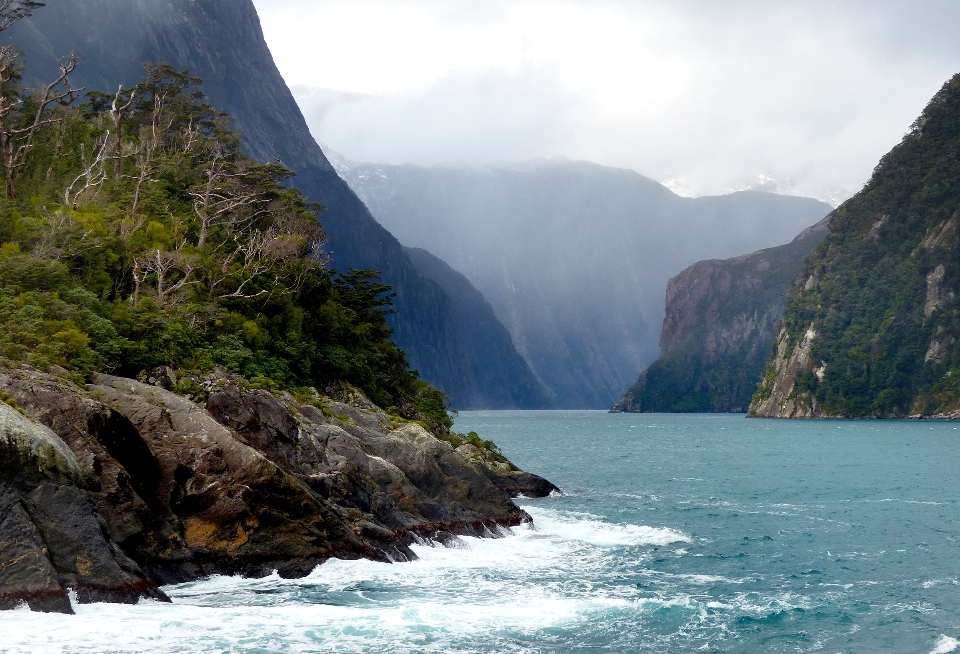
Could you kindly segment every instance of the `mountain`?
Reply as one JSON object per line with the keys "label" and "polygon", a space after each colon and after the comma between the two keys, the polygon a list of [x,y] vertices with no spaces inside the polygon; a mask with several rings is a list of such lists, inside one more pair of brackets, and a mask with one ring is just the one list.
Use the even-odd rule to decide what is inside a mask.
{"label": "mountain", "polygon": [[724,260],[705,260],[690,266],[668,282],[666,298],[666,314],[660,338],[661,357],[641,374],[639,380],[613,407],[612,412],[745,412],[763,375],[769,353],[783,315],[787,292],[807,256],[825,236],[827,218],[799,234],[788,244]]}
{"label": "mountain", "polygon": [[[455,434],[442,393],[417,376],[389,336],[387,288],[369,270],[333,275],[314,254],[321,232],[316,211],[298,190],[284,186],[288,170],[251,160],[221,114],[203,102],[190,80],[164,66],[155,66],[121,115],[96,97],[80,106],[12,101],[4,109],[5,149],[23,158],[3,160],[5,191],[0,200],[0,608],[74,613],[74,604],[170,600],[159,586],[221,575],[303,577],[330,558],[399,562],[417,558],[409,545],[464,535],[485,536],[532,520],[510,498],[546,496],[557,489],[551,482],[515,468],[494,443],[474,433]],[[0,63],[2,95],[8,99],[29,96],[9,58]],[[31,129],[12,133],[9,126],[27,123]]]}
{"label": "mountain", "polygon": [[[528,383],[525,378],[499,380],[488,386],[464,378],[463,369],[478,369],[484,360],[510,359],[512,348],[479,352],[457,341],[456,332],[466,318],[455,313],[462,300],[449,297],[437,284],[418,270],[395,238],[377,222],[356,195],[338,175],[312,136],[294,99],[276,67],[263,37],[254,5],[248,0],[58,0],[39,10],[3,34],[25,52],[25,80],[37,82],[56,78],[58,58],[73,51],[82,61],[72,78],[74,85],[111,92],[121,83],[129,88],[143,77],[142,62],[164,62],[203,78],[203,90],[213,106],[234,116],[233,127],[243,135],[246,152],[262,162],[278,159],[298,174],[293,183],[310,199],[326,206],[322,219],[334,265],[339,270],[372,268],[380,271],[382,280],[394,288],[396,313],[390,315],[395,340],[424,378],[449,393],[456,405],[465,397],[482,406],[495,406],[504,384],[519,389]],[[536,393],[519,404],[538,406],[543,393]],[[502,340],[492,339],[487,344],[503,345]]]}
{"label": "mountain", "polygon": [[664,316],[663,295],[669,279],[697,260],[726,257],[783,243],[830,212],[830,206],[815,200],[756,192],[742,192],[718,197],[684,198],[636,172],[584,162],[545,160],[516,165],[479,169],[335,163],[341,173],[375,215],[405,245],[427,249],[461,272],[482,293],[556,406],[563,408],[609,408],[659,354],[657,342]]}
{"label": "mountain", "polygon": [[825,238],[807,260],[790,290],[781,330],[763,382],[749,408],[752,415],[770,417],[888,417],[950,413],[960,407],[960,267],[958,263],[958,228],[960,205],[960,78],[957,74],[938,92],[898,145],[882,158],[864,189],[833,212]]}
{"label": "mountain", "polygon": [[[451,333],[454,342],[449,345],[451,351],[464,350],[459,358],[465,363],[461,371],[463,383],[453,408],[469,410],[493,406],[503,409],[550,408],[542,387],[514,347],[510,335],[496,317],[491,306],[464,276],[427,251],[419,248],[405,248],[406,253],[421,272],[438,284],[451,299],[457,327]],[[493,352],[500,352],[498,356],[488,356]]]}

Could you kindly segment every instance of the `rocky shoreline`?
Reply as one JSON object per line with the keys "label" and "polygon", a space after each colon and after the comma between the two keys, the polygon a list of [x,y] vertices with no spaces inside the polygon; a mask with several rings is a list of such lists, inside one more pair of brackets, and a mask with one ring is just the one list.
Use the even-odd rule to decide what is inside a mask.
{"label": "rocky shoreline", "polygon": [[0,610],[27,604],[34,610],[72,612],[67,590],[72,590],[79,602],[137,602],[140,598],[167,599],[159,587],[219,574],[302,576],[330,557],[401,561],[417,558],[408,545],[423,539],[443,542],[459,535],[499,535],[499,528],[530,522],[530,516],[512,502],[513,496],[542,497],[558,489],[544,478],[521,471],[497,453],[466,442],[456,447],[423,424],[388,415],[354,389],[335,389],[336,398],[313,393],[308,398],[260,389],[222,371],[202,380],[202,397],[187,398],[164,388],[161,376],[148,378],[158,385],[107,375],[95,375],[86,386],[76,385],[64,371],[44,373],[27,367],[0,369],[0,556]]}

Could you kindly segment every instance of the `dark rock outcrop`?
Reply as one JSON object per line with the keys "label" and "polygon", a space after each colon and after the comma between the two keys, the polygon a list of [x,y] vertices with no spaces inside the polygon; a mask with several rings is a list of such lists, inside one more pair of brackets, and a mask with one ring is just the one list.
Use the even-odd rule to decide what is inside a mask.
{"label": "dark rock outcrop", "polygon": [[12,608],[25,601],[33,610],[72,612],[66,589],[73,589],[79,602],[135,602],[142,597],[166,599],[153,580],[148,579],[142,570],[114,541],[91,496],[82,486],[89,485],[80,462],[68,445],[49,428],[20,413],[7,402],[0,402],[0,608]]}
{"label": "dark rock outcrop", "polygon": [[725,260],[707,260],[693,264],[668,282],[666,300],[666,314],[660,339],[661,357],[641,374],[639,380],[612,408],[611,412],[746,412],[761,377],[783,313],[788,288],[801,268],[806,257],[824,237],[828,218],[804,231],[788,244]]}
{"label": "dark rock outcrop", "polygon": [[301,576],[332,555],[356,558],[364,554],[385,558],[383,553],[371,552],[358,540],[334,509],[311,494],[300,482],[271,462],[255,448],[243,443],[199,406],[166,390],[130,380],[98,374],[87,390],[128,419],[146,443],[160,468],[156,486],[143,501],[156,504],[158,524],[125,541],[127,548],[153,577],[165,583],[184,581],[217,572],[261,576],[275,569],[285,576]]}
{"label": "dark rock outcrop", "polygon": [[[322,409],[314,404],[302,404],[289,395],[278,397],[264,391],[226,384],[211,392],[208,402],[209,413],[267,456],[272,462],[297,477],[319,495],[352,514],[361,533],[392,539],[411,533],[444,537],[437,532],[480,533],[490,521],[504,525],[515,525],[527,518],[487,476],[485,466],[477,465],[415,423],[399,423],[375,407],[362,408],[326,399]],[[323,411],[343,418],[327,418]]]}
{"label": "dark rock outcrop", "polygon": [[[379,224],[356,195],[338,175],[311,134],[264,41],[256,10],[251,0],[140,0],[121,2],[114,0],[57,0],[4,32],[4,42],[12,41],[25,52],[25,79],[32,83],[57,78],[59,57],[75,51],[82,63],[72,77],[74,85],[111,92],[121,83],[128,88],[143,78],[143,62],[165,62],[203,78],[203,90],[214,107],[230,114],[249,154],[260,161],[280,160],[298,175],[292,182],[310,199],[327,207],[321,217],[334,267],[340,270],[372,268],[380,272],[382,281],[394,288],[396,312],[387,317],[394,330],[393,338],[422,377],[447,393],[458,406],[511,407],[517,399],[501,405],[507,387],[513,399],[530,384],[522,369],[502,368],[503,378],[474,380],[463,374],[464,369],[479,369],[489,360],[510,359],[512,348],[497,340],[463,343],[461,329],[473,316],[460,314],[461,300],[451,297],[411,261],[396,238]],[[541,406],[542,393],[534,386],[531,396],[522,398],[525,407]]]}
{"label": "dark rock outcrop", "polygon": [[0,370],[0,389],[21,411],[0,402],[0,609],[26,602],[34,609],[70,611],[67,589],[73,589],[79,601],[136,601],[142,597],[165,598],[156,585],[192,580],[216,573],[261,576],[276,570],[283,576],[302,576],[330,557],[401,561],[416,558],[409,545],[421,537],[444,541],[456,535],[498,535],[498,529],[531,520],[510,498],[516,496],[539,497],[556,490],[553,485],[471,445],[456,449],[418,424],[390,417],[352,388],[335,399],[316,395],[303,400],[250,387],[225,373],[210,375],[204,382],[209,391],[203,406],[155,385],[99,374],[83,389],[64,377],[22,368]]}

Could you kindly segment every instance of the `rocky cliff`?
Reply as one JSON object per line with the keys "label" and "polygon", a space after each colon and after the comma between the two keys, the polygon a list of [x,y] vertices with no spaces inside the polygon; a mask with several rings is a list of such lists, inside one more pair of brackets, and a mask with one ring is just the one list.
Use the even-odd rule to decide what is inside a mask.
{"label": "rocky cliff", "polygon": [[946,83],[897,146],[883,157],[863,190],[838,208],[830,218],[827,235],[805,263],[790,291],[782,326],[767,372],[750,408],[751,415],[770,417],[888,417],[950,413],[960,406],[960,268],[957,264],[960,198],[960,74]]}
{"label": "rocky cliff", "polygon": [[[476,343],[465,344],[458,339],[458,325],[470,319],[456,313],[463,300],[453,299],[413,264],[396,239],[374,219],[363,204],[332,167],[312,136],[264,41],[256,11],[250,0],[57,0],[3,34],[25,51],[26,80],[49,80],[56,76],[58,58],[73,51],[83,62],[73,77],[74,85],[111,92],[121,83],[129,87],[143,78],[142,62],[164,62],[203,78],[203,89],[212,104],[234,118],[233,127],[243,135],[245,149],[261,162],[279,159],[298,174],[294,182],[310,199],[328,207],[322,219],[335,269],[376,269],[396,293],[396,313],[390,315],[395,340],[424,378],[451,395],[455,403],[496,407],[504,384],[513,388],[515,397],[529,382],[524,378],[502,378],[494,383],[466,379],[461,370],[481,367],[483,361],[510,358],[510,349],[496,349],[502,343],[493,339],[483,344],[495,349],[476,352]],[[540,405],[541,392],[535,387],[532,396],[518,400],[526,406]]]}
{"label": "rocky cliff", "polygon": [[613,407],[612,412],[746,412],[764,369],[783,314],[787,292],[807,256],[825,236],[828,218],[804,231],[788,244],[729,259],[699,261],[670,280],[667,286],[666,313],[660,338],[661,357],[641,374],[639,380]]}
{"label": "rocky cliff", "polygon": [[455,438],[440,439],[416,422],[399,421],[380,410],[353,388],[332,389],[338,399],[314,394],[306,397],[269,393],[221,371],[202,379],[203,394],[190,398],[168,391],[170,370],[146,377],[157,385],[98,374],[83,388],[64,376],[24,368],[0,370],[0,552],[0,608],[12,608],[24,602],[36,610],[71,612],[67,589],[75,590],[79,602],[113,601],[134,602],[143,597],[166,599],[157,586],[218,574],[303,576],[329,557],[402,561],[416,558],[408,546],[417,538],[444,540],[456,534],[498,535],[498,527],[529,522],[529,516],[510,501],[512,496],[540,497],[556,489],[546,480],[519,470],[497,453]]}
{"label": "rocky cliff", "polygon": [[110,601],[135,602],[141,597],[167,599],[153,581],[148,580],[138,566],[108,537],[107,528],[90,496],[83,489],[83,468],[75,454],[56,433],[17,411],[8,400],[0,403],[0,563],[0,609],[11,609],[24,602],[35,610],[71,612],[67,588],[74,589],[80,602]]}
{"label": "rocky cliff", "polygon": [[407,246],[425,248],[451,265],[481,291],[553,403],[560,408],[609,408],[659,354],[657,342],[664,316],[663,294],[670,278],[700,259],[727,257],[784,243],[831,211],[828,205],[811,199],[752,192],[694,199],[679,197],[659,183],[631,171],[582,162],[551,160],[481,169],[336,163],[344,177],[370,208],[375,216]]}

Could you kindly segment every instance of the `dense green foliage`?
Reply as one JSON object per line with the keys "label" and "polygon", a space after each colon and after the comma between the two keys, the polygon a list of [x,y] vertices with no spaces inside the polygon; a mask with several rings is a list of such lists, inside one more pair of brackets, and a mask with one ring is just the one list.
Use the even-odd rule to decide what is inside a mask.
{"label": "dense green foliage", "polygon": [[[951,79],[934,98],[900,144],[882,158],[866,188],[835,211],[828,236],[805,263],[801,276],[791,290],[784,321],[792,352],[811,325],[815,331],[810,366],[825,364],[822,380],[807,370],[800,371],[791,395],[816,400],[827,415],[858,416],[890,416],[948,411],[960,406],[960,267],[958,263],[958,225],[960,202],[960,74]],[[771,368],[754,401],[761,402],[771,394],[777,372]]]}
{"label": "dense green foliage", "polygon": [[[340,380],[361,389],[376,403],[405,417],[425,416],[444,429],[450,425],[442,393],[419,378],[392,342],[385,316],[391,296],[374,271],[327,271],[317,210],[287,183],[292,174],[278,163],[260,164],[242,155],[239,136],[228,128],[229,118],[206,105],[195,78],[165,66],[147,66],[147,78],[135,88],[112,95],[88,93],[84,102],[51,107],[33,138],[13,195],[0,203],[0,357],[42,368],[58,365],[80,378],[98,370],[133,376],[161,365],[199,375],[219,364],[256,383],[282,388],[315,387],[322,390]],[[36,105],[28,98],[2,117],[7,131],[35,120]],[[0,91],[12,99],[22,93],[14,74]]]}
{"label": "dense green foliage", "polygon": [[678,354],[660,358],[642,373],[641,379],[625,395],[627,402],[621,401],[627,412],[662,413],[710,413],[745,412],[756,386],[756,381],[763,372],[763,361],[736,355],[728,355],[707,363],[702,362],[695,356],[685,356]]}
{"label": "dense green foliage", "polygon": [[614,411],[641,412],[745,412],[764,372],[767,355],[776,336],[776,326],[782,315],[788,289],[807,256],[823,237],[824,227],[818,226],[805,231],[790,243],[732,259],[703,261],[691,266],[670,281],[666,317],[661,338],[662,356],[642,373],[639,380],[614,407]]}

